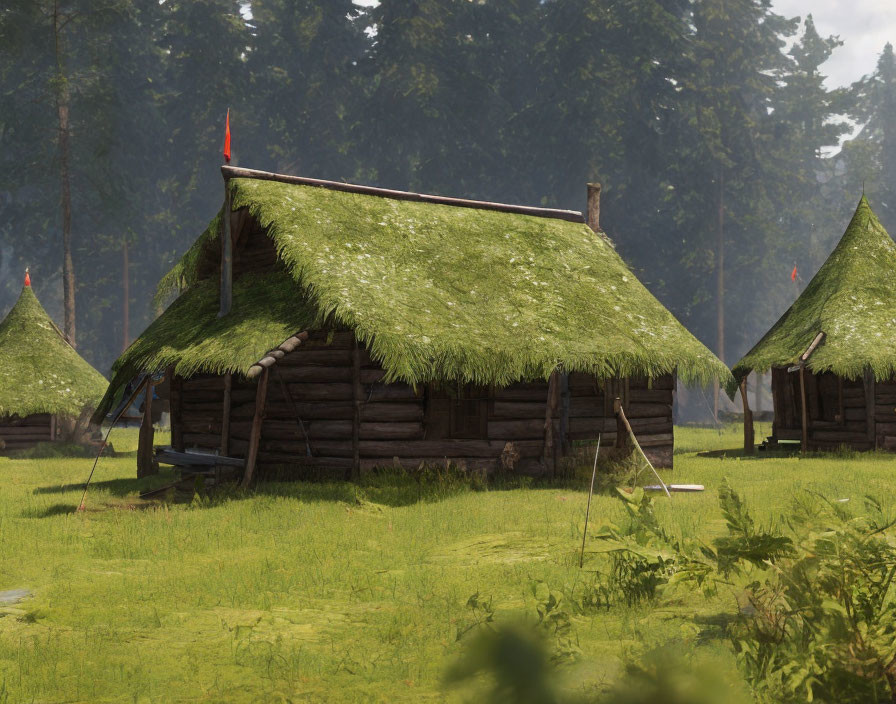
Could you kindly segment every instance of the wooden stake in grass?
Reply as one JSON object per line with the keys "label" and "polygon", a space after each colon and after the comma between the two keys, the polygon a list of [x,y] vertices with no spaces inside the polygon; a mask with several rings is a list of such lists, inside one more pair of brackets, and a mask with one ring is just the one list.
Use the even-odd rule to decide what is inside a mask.
{"label": "wooden stake in grass", "polygon": [[586,543],[588,522],[590,514],[590,506],[592,501],[594,484],[596,475],[596,469],[600,445],[601,437],[599,433],[598,437],[592,476],[586,510],[585,523],[583,533],[583,540],[580,558],[580,570],[583,566],[585,545]]}

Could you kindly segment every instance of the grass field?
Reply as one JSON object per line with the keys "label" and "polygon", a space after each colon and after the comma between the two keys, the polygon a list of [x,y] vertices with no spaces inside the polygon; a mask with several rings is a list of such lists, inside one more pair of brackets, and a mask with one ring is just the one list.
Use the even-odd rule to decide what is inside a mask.
{"label": "grass field", "polygon": [[[492,605],[497,622],[532,615],[547,588],[566,596],[580,594],[594,576],[577,566],[587,492],[585,481],[552,487],[475,487],[454,480],[420,485],[406,478],[381,478],[363,485],[294,483],[261,485],[249,495],[181,503],[142,502],[138,490],[164,483],[170,475],[135,481],[135,431],[116,431],[119,456],[101,461],[83,513],[73,513],[92,462],[88,459],[0,459],[0,590],[27,589],[33,596],[15,605],[0,605],[0,702],[289,701],[377,702],[463,700],[472,696],[470,690],[445,688],[444,670],[463,653],[467,639],[457,637],[484,615],[466,604],[473,594]],[[723,530],[715,489],[726,476],[763,521],[781,514],[793,494],[808,487],[839,499],[873,493],[887,506],[894,506],[893,478],[896,462],[890,455],[793,457],[697,456],[697,451],[736,448],[742,443],[739,427],[721,430],[677,428],[676,468],[666,479],[707,485],[707,492],[657,500],[662,520],[671,531],[708,538]],[[736,608],[734,594],[722,594],[712,602],[694,594],[635,608],[571,609],[574,639],[582,655],[564,668],[567,688],[579,693],[598,696],[619,676],[623,661],[666,641],[714,660],[736,680],[734,660],[716,625],[719,614]],[[608,493],[595,497],[591,526],[621,516],[620,502]]]}

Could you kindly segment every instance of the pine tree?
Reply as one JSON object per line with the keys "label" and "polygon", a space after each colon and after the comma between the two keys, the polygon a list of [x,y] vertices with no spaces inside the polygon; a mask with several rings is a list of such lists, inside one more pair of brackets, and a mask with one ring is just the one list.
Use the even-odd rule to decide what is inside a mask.
{"label": "pine tree", "polygon": [[865,183],[869,194],[875,201],[875,211],[883,224],[891,232],[896,231],[896,57],[892,44],[887,43],[879,58],[875,72],[854,84],[851,91],[855,101],[853,117],[862,127],[858,135],[844,146],[844,156],[847,166],[847,182],[855,189]]}

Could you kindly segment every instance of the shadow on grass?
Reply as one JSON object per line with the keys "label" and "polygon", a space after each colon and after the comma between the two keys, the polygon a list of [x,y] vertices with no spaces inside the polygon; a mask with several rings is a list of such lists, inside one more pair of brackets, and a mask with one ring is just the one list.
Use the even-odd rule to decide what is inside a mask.
{"label": "shadow on grass", "polygon": [[26,518],[45,518],[54,516],[72,514],[76,513],[77,507],[76,503],[68,504],[57,503],[39,510],[35,509],[26,509],[21,515]]}
{"label": "shadow on grass", "polygon": [[750,461],[768,459],[777,459],[788,458],[800,455],[799,450],[768,450],[758,451],[752,454],[746,454],[742,448],[737,448],[733,449],[723,449],[697,452],[696,456],[702,458],[729,459],[733,458]]}
{"label": "shadow on grass", "polygon": [[[103,491],[115,496],[122,497],[134,495],[170,483],[176,479],[176,474],[171,470],[163,470],[159,474],[143,478],[123,478],[91,482],[89,491]],[[33,490],[33,494],[58,494],[83,491],[85,486],[84,482],[60,485],[44,486],[38,487]]]}

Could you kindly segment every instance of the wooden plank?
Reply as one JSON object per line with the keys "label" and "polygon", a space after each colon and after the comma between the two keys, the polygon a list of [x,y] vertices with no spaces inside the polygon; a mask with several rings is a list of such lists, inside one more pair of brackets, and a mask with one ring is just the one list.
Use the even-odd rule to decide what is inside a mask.
{"label": "wooden plank", "polygon": [[543,418],[545,410],[543,402],[513,401],[496,401],[493,403],[492,414],[492,418],[509,419],[530,419]]}
{"label": "wooden plank", "polygon": [[258,382],[258,387],[256,395],[256,407],[253,419],[246,461],[246,466],[241,486],[246,489],[251,483],[257,459],[264,415],[264,409],[267,393],[267,389],[270,372],[266,367],[262,372]]}
{"label": "wooden plank", "polygon": [[545,439],[544,404],[541,404],[542,412],[542,419],[535,418],[507,420],[490,420],[488,424],[488,439],[497,439],[513,440],[522,439]]}

